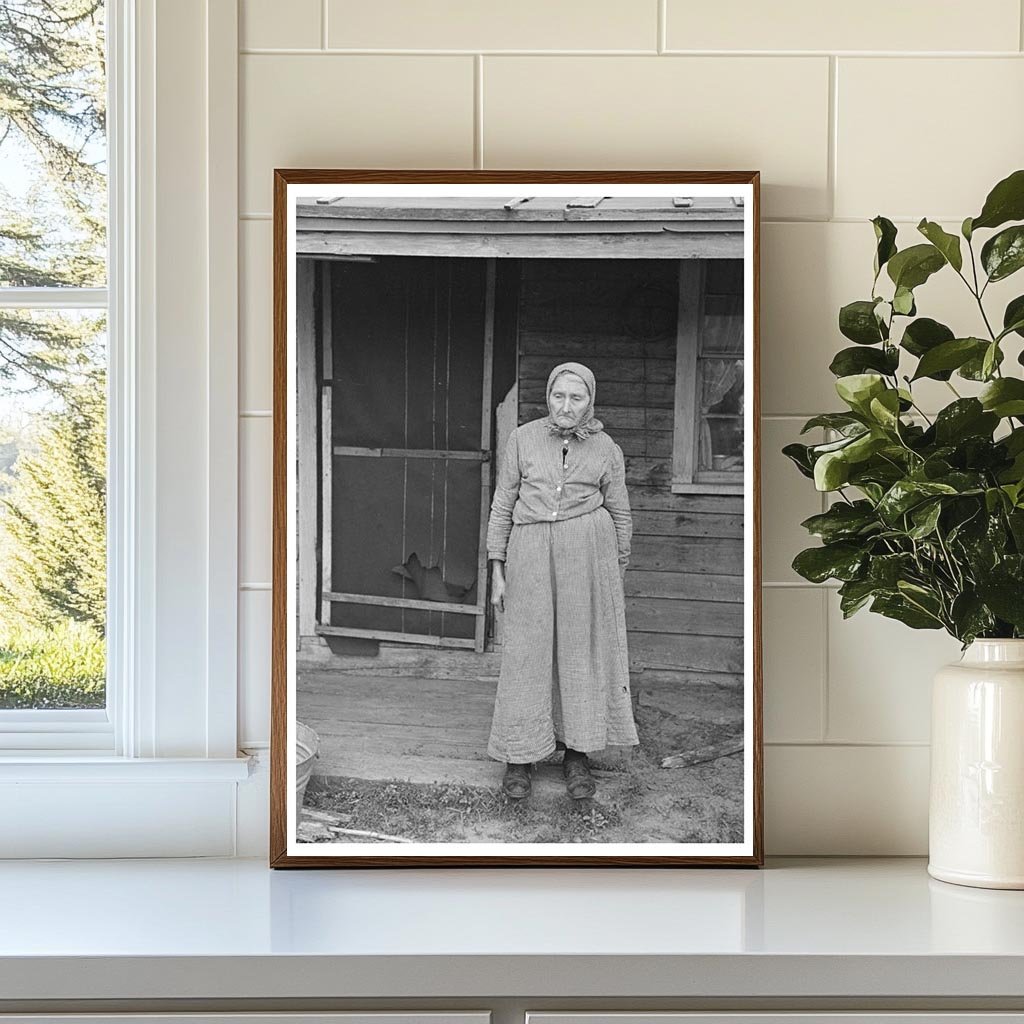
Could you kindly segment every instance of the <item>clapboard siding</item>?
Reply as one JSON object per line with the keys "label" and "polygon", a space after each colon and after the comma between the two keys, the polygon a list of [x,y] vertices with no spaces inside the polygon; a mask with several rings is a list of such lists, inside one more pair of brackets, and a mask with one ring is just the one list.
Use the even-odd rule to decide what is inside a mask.
{"label": "clapboard siding", "polygon": [[742,605],[707,601],[696,601],[656,598],[626,598],[626,612],[630,631],[664,633],[694,633],[702,635],[735,637],[742,635]]}
{"label": "clapboard siding", "polygon": [[633,509],[633,525],[636,535],[736,538],[743,539],[743,515],[708,513],[700,513],[665,511],[642,511]]}
{"label": "clapboard siding", "polygon": [[739,638],[696,635],[678,635],[636,632],[631,631],[628,638],[630,666],[634,671],[653,668],[683,669],[727,673],[741,673],[743,669],[743,638]]}
{"label": "clapboard siding", "polygon": [[[673,383],[675,375],[675,358],[651,358],[638,355],[631,358],[621,357],[613,358],[598,356],[590,358],[587,364],[601,383],[600,392],[603,398],[605,385],[615,382],[628,383]],[[519,367],[521,383],[538,384],[545,385],[552,364],[548,355],[521,355]]]}
{"label": "clapboard siding", "polygon": [[650,571],[630,567],[625,576],[625,591],[627,598],[636,597],[674,598],[726,603],[740,603],[743,597],[742,577],[725,575],[717,573],[695,573],[683,571]]}
{"label": "clapboard siding", "polygon": [[[634,524],[633,551],[625,582],[631,667],[649,678],[664,671],[667,679],[691,680],[693,673],[733,679],[743,672],[743,625],[744,503],[742,497],[704,494],[672,495],[671,489],[678,284],[678,264],[667,261],[587,261],[547,260],[523,262],[518,321],[519,422],[547,415],[545,385],[552,366],[571,359],[587,363],[597,377],[597,414],[623,451]],[[709,268],[705,328],[715,330],[736,311],[733,299],[742,282],[735,266],[728,266]]]}

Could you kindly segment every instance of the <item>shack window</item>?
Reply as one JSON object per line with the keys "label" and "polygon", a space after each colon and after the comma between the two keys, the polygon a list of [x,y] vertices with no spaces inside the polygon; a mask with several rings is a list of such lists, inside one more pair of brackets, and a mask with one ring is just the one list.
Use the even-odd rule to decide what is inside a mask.
{"label": "shack window", "polygon": [[674,492],[743,493],[744,448],[743,269],[742,259],[682,260],[679,266],[679,295],[673,449],[672,488]]}

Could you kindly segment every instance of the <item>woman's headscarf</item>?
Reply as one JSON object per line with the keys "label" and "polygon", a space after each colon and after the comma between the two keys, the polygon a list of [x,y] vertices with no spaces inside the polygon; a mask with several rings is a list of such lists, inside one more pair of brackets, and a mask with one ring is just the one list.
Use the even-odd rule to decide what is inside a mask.
{"label": "woman's headscarf", "polygon": [[579,377],[588,389],[590,401],[578,424],[570,428],[562,428],[548,413],[547,426],[550,431],[564,438],[574,437],[582,441],[593,434],[603,430],[603,424],[593,416],[596,393],[596,380],[591,370],[583,364],[572,362],[558,364],[550,373],[546,389],[546,401],[549,401],[553,386],[558,377],[567,373],[571,373]]}

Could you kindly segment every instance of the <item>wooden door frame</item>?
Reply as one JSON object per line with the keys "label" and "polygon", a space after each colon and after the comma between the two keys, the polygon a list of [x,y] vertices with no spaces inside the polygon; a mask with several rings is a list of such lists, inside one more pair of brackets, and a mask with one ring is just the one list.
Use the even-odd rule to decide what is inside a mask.
{"label": "wooden door frame", "polygon": [[[487,640],[488,589],[486,537],[490,503],[491,473],[494,457],[491,447],[493,412],[492,407],[493,351],[495,328],[496,258],[486,258],[484,303],[481,437],[479,450],[445,450],[342,446],[333,445],[333,333],[328,261],[321,259],[318,277],[321,297],[318,330],[321,347],[321,413],[319,446],[320,480],[320,552],[319,620],[314,627],[316,634],[415,644],[444,648],[464,648],[483,653]],[[477,603],[473,605],[336,591],[333,586],[332,515],[333,459],[339,456],[424,458],[480,462],[480,506],[477,568]],[[470,615],[475,617],[473,639],[346,626],[335,626],[330,622],[333,604],[352,604]]]}

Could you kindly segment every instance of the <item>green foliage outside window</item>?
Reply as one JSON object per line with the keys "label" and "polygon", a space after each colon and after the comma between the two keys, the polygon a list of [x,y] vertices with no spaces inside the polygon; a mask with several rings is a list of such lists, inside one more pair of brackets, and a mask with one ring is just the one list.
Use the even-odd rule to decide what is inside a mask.
{"label": "green foliage outside window", "polygon": [[[106,557],[106,394],[104,320],[99,311],[55,313],[9,305],[0,305],[0,708],[102,707],[105,701]],[[106,66],[103,0],[0,0],[0,304],[4,288],[75,288],[104,286],[106,282]]]}

